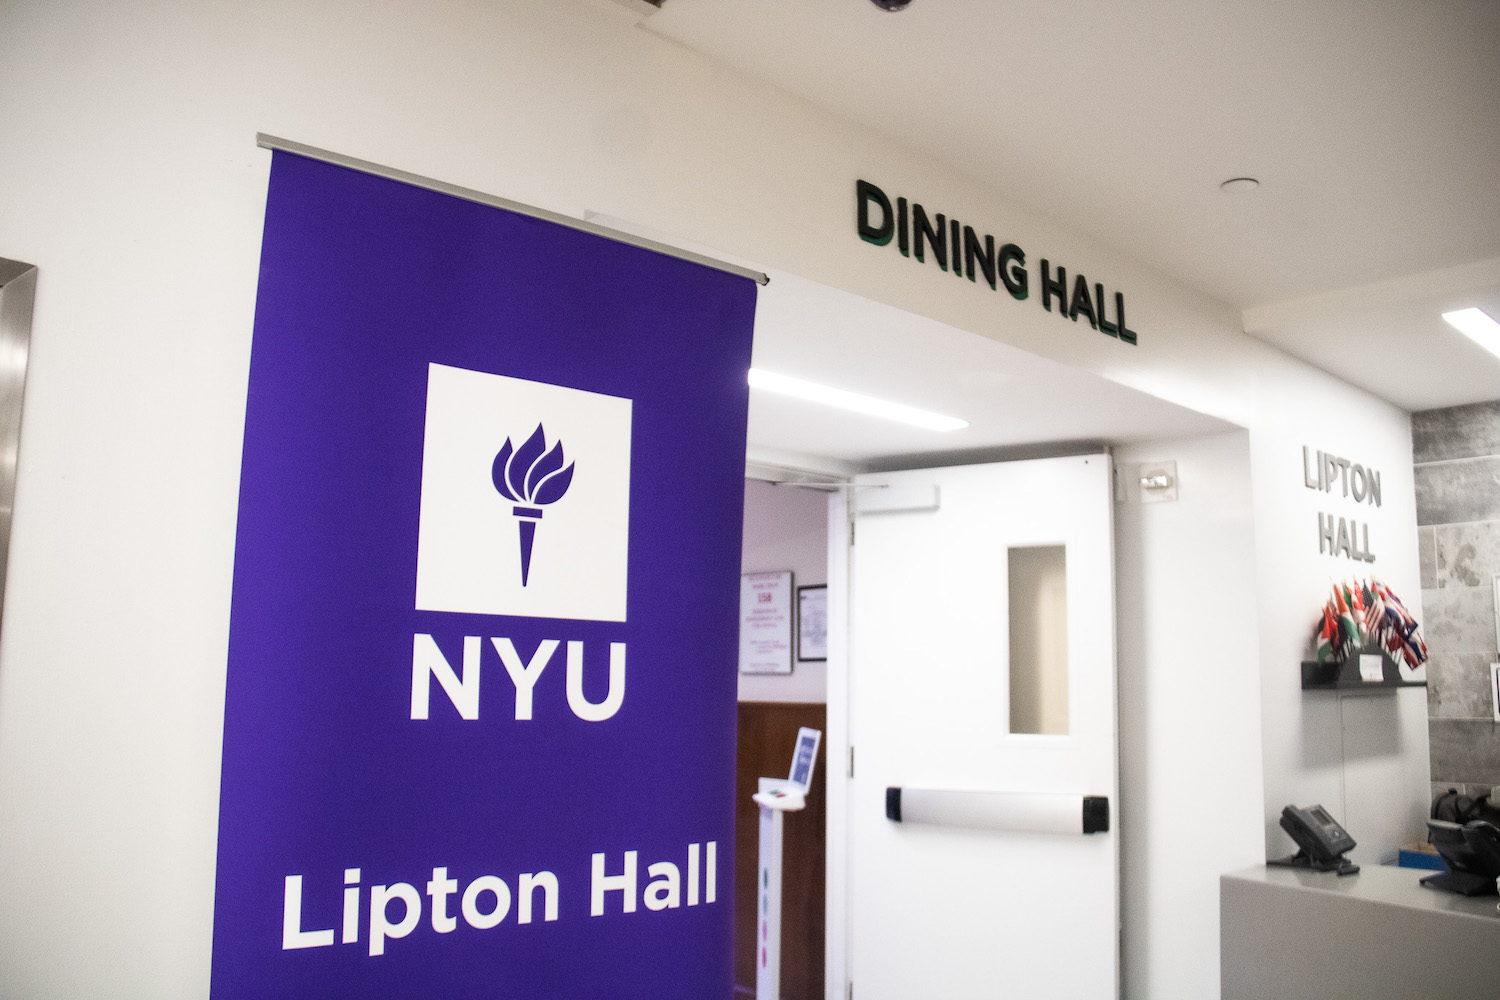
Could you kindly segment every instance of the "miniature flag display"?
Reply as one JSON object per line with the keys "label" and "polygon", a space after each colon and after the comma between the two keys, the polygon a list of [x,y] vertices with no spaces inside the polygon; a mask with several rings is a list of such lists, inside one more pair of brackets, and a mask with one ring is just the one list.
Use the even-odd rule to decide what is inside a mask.
{"label": "miniature flag display", "polygon": [[1362,649],[1376,648],[1412,669],[1420,667],[1429,656],[1421,635],[1419,624],[1391,590],[1377,579],[1372,579],[1335,584],[1315,624],[1313,636],[1314,655],[1317,661],[1341,663]]}

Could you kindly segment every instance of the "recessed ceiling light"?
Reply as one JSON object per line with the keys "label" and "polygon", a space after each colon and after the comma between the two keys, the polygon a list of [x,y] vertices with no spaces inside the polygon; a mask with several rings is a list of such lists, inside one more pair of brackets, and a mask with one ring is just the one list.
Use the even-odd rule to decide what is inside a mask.
{"label": "recessed ceiling light", "polygon": [[750,368],[748,381],[751,387],[866,415],[873,416],[935,431],[948,431],[957,430],[968,426],[967,421],[925,410],[754,368]]}
{"label": "recessed ceiling light", "polygon": [[1235,177],[1222,182],[1219,186],[1221,190],[1227,193],[1246,193],[1257,189],[1260,183],[1256,178],[1248,177]]}
{"label": "recessed ceiling light", "polygon": [[1500,356],[1500,323],[1479,308],[1468,308],[1441,314],[1445,320],[1481,346],[1495,355]]}

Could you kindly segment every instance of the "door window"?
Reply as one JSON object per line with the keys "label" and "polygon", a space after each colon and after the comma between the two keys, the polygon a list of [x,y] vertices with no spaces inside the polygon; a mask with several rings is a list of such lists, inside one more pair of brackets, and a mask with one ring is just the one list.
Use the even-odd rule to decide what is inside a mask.
{"label": "door window", "polygon": [[1009,612],[1009,732],[1013,734],[1067,735],[1069,728],[1069,694],[1065,549],[1063,545],[1008,548]]}

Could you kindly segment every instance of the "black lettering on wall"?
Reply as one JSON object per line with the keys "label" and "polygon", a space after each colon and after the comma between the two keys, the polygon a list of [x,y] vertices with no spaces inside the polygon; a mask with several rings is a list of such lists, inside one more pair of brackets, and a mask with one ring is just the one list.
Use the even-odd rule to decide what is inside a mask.
{"label": "black lettering on wall", "polygon": [[1116,305],[1118,330],[1118,337],[1126,343],[1137,344],[1137,334],[1127,328],[1123,293],[1116,292],[1114,296]]}
{"label": "black lettering on wall", "polygon": [[[856,184],[857,204],[857,227],[859,235],[863,240],[878,246],[883,246],[890,243],[894,235],[895,219],[891,204],[888,198],[880,188],[863,180],[858,180]],[[880,209],[880,224],[872,224],[870,217],[870,209],[872,204]]]}
{"label": "black lettering on wall", "polygon": [[1073,291],[1068,313],[1070,318],[1076,323],[1079,313],[1085,314],[1092,328],[1098,328],[1095,310],[1091,299],[1087,280],[1084,275],[1078,274],[1075,278]]}
{"label": "black lettering on wall", "polygon": [[1029,294],[1029,277],[1024,265],[1026,261],[1024,251],[1013,243],[1007,243],[1000,249],[998,265],[1001,278],[1008,292],[1017,300],[1025,300]]}
{"label": "black lettering on wall", "polygon": [[1042,304],[1047,311],[1051,311],[1051,298],[1055,295],[1062,310],[1066,312],[1068,301],[1068,295],[1066,269],[1060,266],[1057,269],[1057,277],[1055,281],[1050,277],[1049,262],[1045,257],[1041,262]]}
{"label": "black lettering on wall", "polygon": [[995,245],[993,235],[985,235],[982,249],[977,235],[971,227],[964,226],[963,231],[965,268],[969,280],[976,281],[976,262],[992,290],[997,288],[995,261]]}
{"label": "black lettering on wall", "polygon": [[936,261],[942,269],[947,270],[947,255],[946,224],[945,215],[937,213],[934,226],[920,203],[912,203],[913,226],[915,230],[915,254],[917,261],[925,263],[924,242],[930,244]]}
{"label": "black lettering on wall", "polygon": [[[1015,243],[997,244],[996,238],[943,213],[931,213],[921,204],[903,197],[891,198],[878,185],[862,179],[856,179],[856,227],[859,238],[878,247],[894,243],[901,254],[926,264],[929,252],[940,269],[977,283],[980,274],[993,291],[1001,284],[1016,301],[1029,298],[1029,274],[1025,252]],[[1113,292],[1115,315],[1111,322],[1108,306],[1110,294],[1103,283],[1091,283],[1085,275],[1076,272],[1071,283],[1066,269],[1042,258],[1040,273],[1043,308],[1052,313],[1054,297],[1060,313],[1076,323],[1081,313],[1093,329],[1135,346],[1139,336],[1126,325],[1124,293]]]}
{"label": "black lettering on wall", "polygon": [[1106,318],[1107,308],[1105,302],[1104,288],[1102,284],[1096,282],[1094,299],[1098,312],[1098,330],[1112,336],[1118,336],[1118,327],[1108,322]]}

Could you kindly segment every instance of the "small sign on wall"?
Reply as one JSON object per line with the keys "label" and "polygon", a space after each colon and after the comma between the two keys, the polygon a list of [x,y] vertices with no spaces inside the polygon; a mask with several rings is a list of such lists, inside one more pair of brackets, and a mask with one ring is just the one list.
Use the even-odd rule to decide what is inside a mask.
{"label": "small sign on wall", "polygon": [[802,662],[826,661],[828,628],[827,617],[827,584],[797,587],[798,607],[798,640],[797,661]]}
{"label": "small sign on wall", "polygon": [[741,578],[739,670],[742,674],[790,674],[792,670],[792,607],[793,575],[791,571],[743,574]]}
{"label": "small sign on wall", "polygon": [[[1337,491],[1357,505],[1371,505],[1378,508],[1382,505],[1381,473],[1377,470],[1321,450],[1314,452],[1307,446],[1302,447],[1304,487],[1331,495]],[[1352,560],[1373,563],[1377,559],[1371,548],[1369,522],[1319,511],[1318,516],[1319,551],[1335,557],[1341,555]]]}

